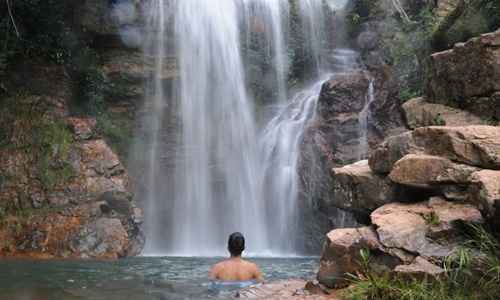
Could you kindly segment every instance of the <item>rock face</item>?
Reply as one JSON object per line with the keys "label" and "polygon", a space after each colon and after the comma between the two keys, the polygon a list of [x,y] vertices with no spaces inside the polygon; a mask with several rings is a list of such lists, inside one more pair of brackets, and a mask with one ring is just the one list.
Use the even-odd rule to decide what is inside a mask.
{"label": "rock face", "polygon": [[430,102],[459,107],[465,109],[483,117],[500,119],[500,99],[496,96],[500,89],[500,30],[470,40],[465,43],[456,44],[452,50],[436,53],[431,56],[427,89],[427,94]]}
{"label": "rock face", "polygon": [[132,198],[129,175],[117,155],[97,131],[96,120],[88,117],[68,117],[68,101],[70,93],[67,85],[58,87],[58,94],[49,94],[40,89],[39,96],[15,97],[4,100],[0,115],[0,119],[6,120],[5,126],[6,132],[0,144],[0,220],[0,237],[4,242],[0,247],[0,256],[9,257],[59,258],[116,258],[140,254],[144,243],[144,237],[140,227],[142,221],[142,211],[136,205]]}
{"label": "rock face", "polygon": [[382,206],[371,214],[372,226],[353,229],[338,229],[329,233],[322,254],[318,276],[319,282],[331,288],[349,285],[348,274],[355,274],[363,270],[363,259],[360,250],[369,250],[370,254],[369,262],[371,269],[377,272],[396,272],[402,274],[414,276],[438,276],[445,271],[433,262],[440,261],[457,250],[464,238],[458,229],[457,222],[484,222],[478,209],[471,205],[458,204],[446,201],[440,198],[434,198],[429,201],[413,204],[393,203]]}

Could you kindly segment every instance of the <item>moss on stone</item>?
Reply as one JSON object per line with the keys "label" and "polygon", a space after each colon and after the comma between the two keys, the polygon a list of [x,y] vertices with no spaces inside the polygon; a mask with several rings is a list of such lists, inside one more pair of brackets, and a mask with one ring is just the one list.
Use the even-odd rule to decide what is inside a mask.
{"label": "moss on stone", "polygon": [[39,139],[39,144],[34,146],[39,147],[40,154],[39,152],[38,166],[39,178],[42,184],[47,190],[66,182],[74,175],[74,170],[68,161],[70,152],[73,142],[72,134],[64,123],[57,121],[45,120],[35,131],[36,138]]}

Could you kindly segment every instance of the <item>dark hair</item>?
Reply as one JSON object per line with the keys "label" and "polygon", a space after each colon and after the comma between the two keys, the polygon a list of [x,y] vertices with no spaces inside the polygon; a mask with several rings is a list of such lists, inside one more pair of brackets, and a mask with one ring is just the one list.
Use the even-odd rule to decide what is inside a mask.
{"label": "dark hair", "polygon": [[241,254],[245,248],[245,239],[243,235],[239,232],[235,232],[230,235],[228,241],[228,249],[232,256],[240,256]]}

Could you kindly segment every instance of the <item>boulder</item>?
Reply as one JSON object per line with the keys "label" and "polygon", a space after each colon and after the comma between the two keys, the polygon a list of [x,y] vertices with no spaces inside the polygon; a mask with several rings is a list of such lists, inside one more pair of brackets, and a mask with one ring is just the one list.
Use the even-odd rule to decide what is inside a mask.
{"label": "boulder", "polygon": [[380,175],[374,173],[370,168],[367,161],[360,161],[360,162],[340,168],[333,168],[333,194],[326,206],[333,206],[347,210],[369,214],[370,212],[383,205],[397,200],[397,188],[389,179]]}
{"label": "boulder", "polygon": [[471,183],[469,190],[470,200],[480,208],[487,217],[494,218],[497,223],[500,215],[500,171],[488,170],[481,170],[471,175]]}
{"label": "boulder", "polygon": [[441,127],[432,126],[434,127],[425,127],[416,129],[413,134],[415,140],[418,146],[424,148],[427,154],[446,157],[454,161],[489,169],[500,169],[500,127],[490,126]]}
{"label": "boulder", "polygon": [[500,169],[500,127],[476,125],[478,126],[451,127],[443,126],[420,127],[413,131],[389,138],[376,149],[372,153],[369,159],[370,166],[375,172],[385,174],[391,171],[395,163],[408,154],[425,154],[444,157],[456,162],[488,169]]}
{"label": "boulder", "polygon": [[420,278],[424,278],[429,277],[437,278],[445,274],[445,270],[442,268],[432,263],[420,256],[419,256],[410,264],[397,266],[394,270],[397,274],[402,275],[403,277]]}
{"label": "boulder", "polygon": [[369,73],[362,70],[356,70],[351,72],[338,75],[333,77],[323,85],[318,102],[318,112],[321,117],[326,120],[330,120],[332,117],[336,117],[343,113],[357,113],[361,112],[366,103],[367,99],[366,95],[369,87]]}
{"label": "boulder", "polygon": [[480,169],[466,165],[453,163],[451,160],[443,157],[418,154],[408,154],[400,160],[396,162],[389,176],[392,181],[402,185],[411,186],[421,188],[431,188],[441,184],[464,184],[469,182],[469,176]]}
{"label": "boulder", "polygon": [[384,206],[374,211],[371,215],[372,222],[376,228],[380,243],[385,247],[390,248],[398,248],[428,258],[441,260],[451,254],[462,241],[459,231],[456,224],[460,221],[465,222],[474,222],[479,223],[483,221],[480,211],[471,205],[452,203],[440,198],[432,198],[430,201],[413,204],[392,203]]}
{"label": "boulder", "polygon": [[87,258],[108,258],[115,259],[126,255],[129,239],[127,232],[119,219],[111,218],[100,218],[93,222],[89,223],[82,227],[79,234],[74,241],[75,245],[74,247],[79,254],[80,257]]}
{"label": "boulder", "polygon": [[413,132],[406,132],[401,134],[389,137],[383,143],[373,150],[369,158],[369,167],[375,172],[381,174],[389,174],[394,164],[406,155],[412,153],[424,153],[423,149],[419,149],[415,143],[413,136]]}
{"label": "boulder", "polygon": [[405,114],[408,127],[412,129],[429,126],[454,126],[477,125],[487,125],[488,122],[469,112],[455,108],[439,104],[429,103],[423,98],[416,98],[408,101],[403,104],[402,107]]}
{"label": "boulder", "polygon": [[362,270],[362,263],[361,250],[370,250],[375,254],[370,261],[372,267],[381,271],[385,270],[387,271],[402,263],[399,259],[390,255],[380,251],[382,247],[378,240],[376,232],[370,227],[361,227],[363,228],[345,229],[336,229],[327,234],[327,239],[324,245],[320,262],[320,266],[317,278],[320,283],[330,288],[335,288],[347,286],[350,282],[348,279],[348,274],[355,274]]}
{"label": "boulder", "polygon": [[[488,117],[492,117],[498,109],[498,105],[491,96],[500,90],[500,30],[492,33],[484,34],[478,37],[472,39],[465,43],[456,44],[453,49],[433,54],[430,59],[426,94],[430,102],[459,107],[473,111],[481,116]],[[475,108],[475,101],[470,101],[473,99],[480,99],[485,97],[494,100],[488,103],[483,102],[480,109]]]}

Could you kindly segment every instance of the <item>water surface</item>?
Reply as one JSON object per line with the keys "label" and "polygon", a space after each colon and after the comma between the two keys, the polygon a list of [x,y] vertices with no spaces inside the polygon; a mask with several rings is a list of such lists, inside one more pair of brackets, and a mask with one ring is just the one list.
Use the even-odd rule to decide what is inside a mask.
{"label": "water surface", "polygon": [[[0,299],[19,300],[71,300],[75,299],[110,300],[203,299],[229,299],[235,291],[225,291],[218,293],[210,290],[210,285],[207,276],[210,266],[217,262],[221,258],[206,258],[142,257],[113,261],[4,261],[0,262]],[[313,279],[318,265],[318,258],[258,258],[251,260],[259,264],[265,274],[266,281],[274,281],[293,278],[306,279]]]}

